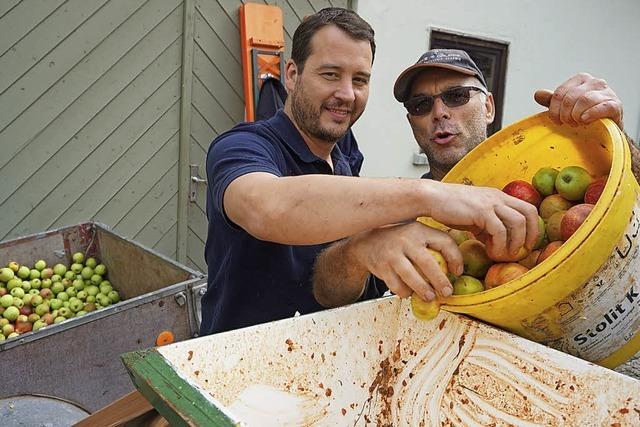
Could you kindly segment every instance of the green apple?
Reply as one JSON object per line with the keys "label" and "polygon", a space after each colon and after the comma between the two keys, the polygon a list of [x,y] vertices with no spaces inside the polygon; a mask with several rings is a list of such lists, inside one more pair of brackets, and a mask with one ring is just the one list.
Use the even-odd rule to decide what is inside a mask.
{"label": "green apple", "polygon": [[83,266],[82,264],[78,263],[73,263],[70,267],[70,271],[74,273],[75,274],[80,274],[80,273],[84,267]]}
{"label": "green apple", "polygon": [[63,276],[67,271],[67,267],[63,264],[59,263],[55,265],[54,265],[53,269],[54,275]]}
{"label": "green apple", "polygon": [[62,291],[57,294],[56,297],[57,298],[64,302],[69,300],[69,295],[66,291]]}
{"label": "green apple", "polygon": [[70,304],[69,308],[70,308],[72,312],[76,313],[82,310],[84,306],[84,303],[80,300],[76,298],[72,299],[74,300],[70,300]]}
{"label": "green apple", "polygon": [[103,264],[99,264],[94,268],[94,272],[99,275],[103,276],[106,274],[107,270],[105,265]]}
{"label": "green apple", "polygon": [[19,277],[22,279],[28,279],[31,273],[31,270],[26,266],[20,266],[20,267],[17,273],[18,277]]}
{"label": "green apple", "polygon": [[36,320],[33,324],[32,330],[35,331],[36,331],[48,325],[43,321],[41,320]]}
{"label": "green apple", "polygon": [[17,262],[13,261],[12,261],[8,263],[7,267],[11,269],[12,271],[16,272],[18,271],[20,266]]}
{"label": "green apple", "polygon": [[20,287],[16,287],[11,290],[10,293],[14,298],[23,298],[25,294],[25,293],[24,289]]}
{"label": "green apple", "polygon": [[18,307],[13,306],[6,308],[6,309],[3,313],[3,317],[7,319],[11,322],[15,321],[20,314],[19,309]]}
{"label": "green apple", "polygon": [[39,315],[40,316],[42,316],[50,311],[50,307],[48,303],[44,302],[35,307],[35,313]]}
{"label": "green apple", "polygon": [[7,337],[14,332],[15,329],[13,324],[7,324],[2,327],[2,332],[3,336]]}
{"label": "green apple", "polygon": [[14,277],[14,278],[8,281],[6,287],[9,291],[14,288],[17,287],[21,287],[22,283],[22,279],[21,279],[18,277]]}
{"label": "green apple", "polygon": [[73,312],[69,309],[71,308],[63,307],[58,310],[59,315],[62,316],[67,319],[73,317]]}
{"label": "green apple", "polygon": [[60,282],[62,279],[62,275],[59,275],[55,274],[50,278],[52,283],[55,282]]}
{"label": "green apple", "polygon": [[20,298],[14,297],[13,306],[17,307],[19,309],[23,307],[24,305],[24,303],[22,299]]}
{"label": "green apple", "polygon": [[106,295],[101,293],[96,296],[96,300],[100,305],[105,307],[111,304],[111,302],[108,296],[109,295]]}
{"label": "green apple", "polygon": [[40,278],[40,271],[36,269],[31,269],[30,272],[29,278],[30,280],[33,279]]}
{"label": "green apple", "polygon": [[88,303],[95,303],[95,296],[93,295],[87,295],[86,300],[84,300]]}
{"label": "green apple", "polygon": [[116,303],[120,301],[120,297],[118,292],[114,290],[113,290],[108,293],[108,297],[111,303],[115,304]]}
{"label": "green apple", "polygon": [[[40,289],[42,284],[42,280],[40,279],[32,279],[30,282],[30,288],[36,289]],[[23,285],[23,289],[27,290],[29,289],[25,289]],[[45,279],[48,280],[50,279]]]}
{"label": "green apple", "polygon": [[102,276],[97,274],[93,274],[90,279],[91,283],[95,285],[99,285],[103,280],[102,281]]}
{"label": "green apple", "polygon": [[[32,281],[31,281],[26,280],[22,282],[20,288],[27,292],[31,289],[32,289]],[[35,280],[33,281],[38,280],[38,284],[40,284],[39,279],[32,279]],[[36,289],[35,287],[34,289]]]}
{"label": "green apple", "polygon": [[5,282],[5,283],[14,278],[15,274],[13,270],[10,268],[6,267],[1,269],[0,270],[0,281]]}
{"label": "green apple", "polygon": [[34,268],[38,270],[38,271],[42,271],[47,266],[46,261],[42,260],[39,260],[34,263]]}
{"label": "green apple", "polygon": [[52,310],[57,310],[61,308],[63,303],[63,301],[57,298],[54,298],[49,301],[50,306]]}
{"label": "green apple", "polygon": [[27,293],[22,298],[23,301],[26,306],[31,306],[32,304],[32,300],[35,294]]}
{"label": "green apple", "polygon": [[58,324],[64,322],[66,319],[66,317],[60,315],[60,316],[55,317],[53,324]]}
{"label": "green apple", "polygon": [[582,200],[587,188],[593,179],[587,170],[579,166],[570,166],[562,169],[559,173],[556,179],[555,186],[558,193],[564,198],[571,201],[577,201]]}
{"label": "green apple", "polygon": [[11,294],[7,294],[0,297],[0,305],[5,308],[7,308],[13,306],[13,302],[14,298]]}
{"label": "green apple", "polygon": [[88,257],[85,262],[85,266],[89,267],[92,269],[94,269],[97,265],[98,264],[97,260],[93,257]]}
{"label": "green apple", "polygon": [[35,295],[40,295],[40,290],[36,289],[33,289],[33,288],[28,291],[28,294]]}
{"label": "green apple", "polygon": [[92,285],[88,286],[84,289],[86,290],[88,295],[94,297],[100,293],[100,288],[99,290],[98,286]]}
{"label": "green apple", "polygon": [[35,313],[32,313],[28,315],[28,321],[33,324],[35,322],[41,318],[42,317]]}
{"label": "green apple", "polygon": [[64,279],[73,280],[75,278],[76,274],[74,271],[70,270],[64,273]]}
{"label": "green apple", "polygon": [[84,290],[85,286],[84,280],[80,279],[77,279],[73,281],[73,287],[78,291]]}
{"label": "green apple", "polygon": [[93,276],[93,269],[90,267],[84,267],[81,271],[81,275],[83,279],[88,280]]}
{"label": "green apple", "polygon": [[484,291],[484,287],[481,281],[476,278],[472,276],[462,275],[456,281],[453,285],[453,295],[464,295],[471,294]]}
{"label": "green apple", "polygon": [[52,292],[57,295],[58,294],[64,291],[65,287],[64,286],[61,282],[56,282],[52,284],[51,289]]}
{"label": "green apple", "polygon": [[106,295],[113,290],[113,288],[109,281],[104,281],[99,285],[100,293],[101,293]]}
{"label": "green apple", "polygon": [[80,292],[79,290],[76,296],[79,300],[86,301],[88,295],[86,291],[82,290]]}
{"label": "green apple", "polygon": [[[41,281],[41,283],[40,287],[43,288],[50,288],[52,284],[52,280],[50,279],[45,279]],[[33,287],[33,284],[32,285]]]}
{"label": "green apple", "polygon": [[19,336],[19,333],[18,332],[14,332],[10,334],[5,338],[10,339],[15,338]]}
{"label": "green apple", "polygon": [[31,299],[31,305],[34,307],[36,307],[44,302],[44,298],[41,295],[37,294],[35,295],[33,295]]}
{"label": "green apple", "polygon": [[79,263],[79,264],[83,262],[85,257],[84,258],[84,254],[81,252],[77,252],[72,255],[72,259],[74,263]]}

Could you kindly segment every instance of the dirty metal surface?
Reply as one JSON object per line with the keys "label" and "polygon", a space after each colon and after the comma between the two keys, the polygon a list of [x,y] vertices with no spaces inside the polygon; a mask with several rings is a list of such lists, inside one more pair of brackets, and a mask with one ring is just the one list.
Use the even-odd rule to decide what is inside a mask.
{"label": "dirty metal surface", "polygon": [[234,419],[249,425],[391,425],[395,426],[486,425],[638,425],[640,410],[640,381],[570,356],[462,316],[443,312],[432,322],[423,322],[414,318],[407,302],[391,297],[315,314],[187,341],[157,349],[170,366],[195,389],[205,394]]}

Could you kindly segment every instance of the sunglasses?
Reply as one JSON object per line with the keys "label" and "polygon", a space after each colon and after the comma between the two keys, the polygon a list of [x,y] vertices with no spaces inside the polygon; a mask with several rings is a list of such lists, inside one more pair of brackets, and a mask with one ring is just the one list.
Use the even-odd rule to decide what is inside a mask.
{"label": "sunglasses", "polygon": [[454,87],[433,96],[427,95],[419,95],[408,100],[403,103],[409,114],[413,116],[422,116],[430,113],[433,107],[436,98],[440,98],[445,105],[450,108],[457,107],[467,104],[472,96],[471,91],[481,92],[486,95],[487,91],[483,88],[472,86],[461,86],[459,87]]}

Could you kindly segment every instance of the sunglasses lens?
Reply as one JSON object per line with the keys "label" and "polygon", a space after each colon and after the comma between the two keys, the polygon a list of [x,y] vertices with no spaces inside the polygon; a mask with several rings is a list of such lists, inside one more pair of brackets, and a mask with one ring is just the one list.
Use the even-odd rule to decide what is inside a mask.
{"label": "sunglasses lens", "polygon": [[455,88],[441,94],[441,98],[444,103],[449,107],[457,107],[465,104],[469,102],[470,98],[470,88]]}
{"label": "sunglasses lens", "polygon": [[450,89],[434,96],[422,95],[410,99],[404,103],[405,107],[409,113],[414,116],[422,116],[430,113],[434,104],[435,98],[439,97],[447,107],[458,107],[467,104],[471,97],[471,91],[477,91],[485,93],[482,89],[470,86],[458,87]]}
{"label": "sunglasses lens", "polygon": [[410,115],[419,116],[427,114],[431,111],[433,104],[433,97],[422,96],[421,97],[413,98],[406,102],[405,101],[405,106]]}

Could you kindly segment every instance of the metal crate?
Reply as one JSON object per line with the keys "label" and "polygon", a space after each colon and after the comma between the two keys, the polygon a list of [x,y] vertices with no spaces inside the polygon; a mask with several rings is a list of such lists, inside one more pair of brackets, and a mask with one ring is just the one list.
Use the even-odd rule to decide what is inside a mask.
{"label": "metal crate", "polygon": [[6,265],[11,259],[25,264],[43,258],[49,266],[61,262],[68,265],[72,254],[79,251],[98,258],[108,267],[109,279],[120,293],[122,301],[106,308],[8,340],[0,342],[0,365],[7,375],[0,390],[0,398],[11,396],[32,394],[53,396],[70,401],[90,412],[103,407],[134,389],[129,377],[119,358],[122,353],[154,346],[157,335],[164,330],[172,331],[176,342],[196,336],[199,324],[192,289],[207,282],[205,276],[131,240],[118,235],[100,223],[88,222],[0,243],[0,265]]}

